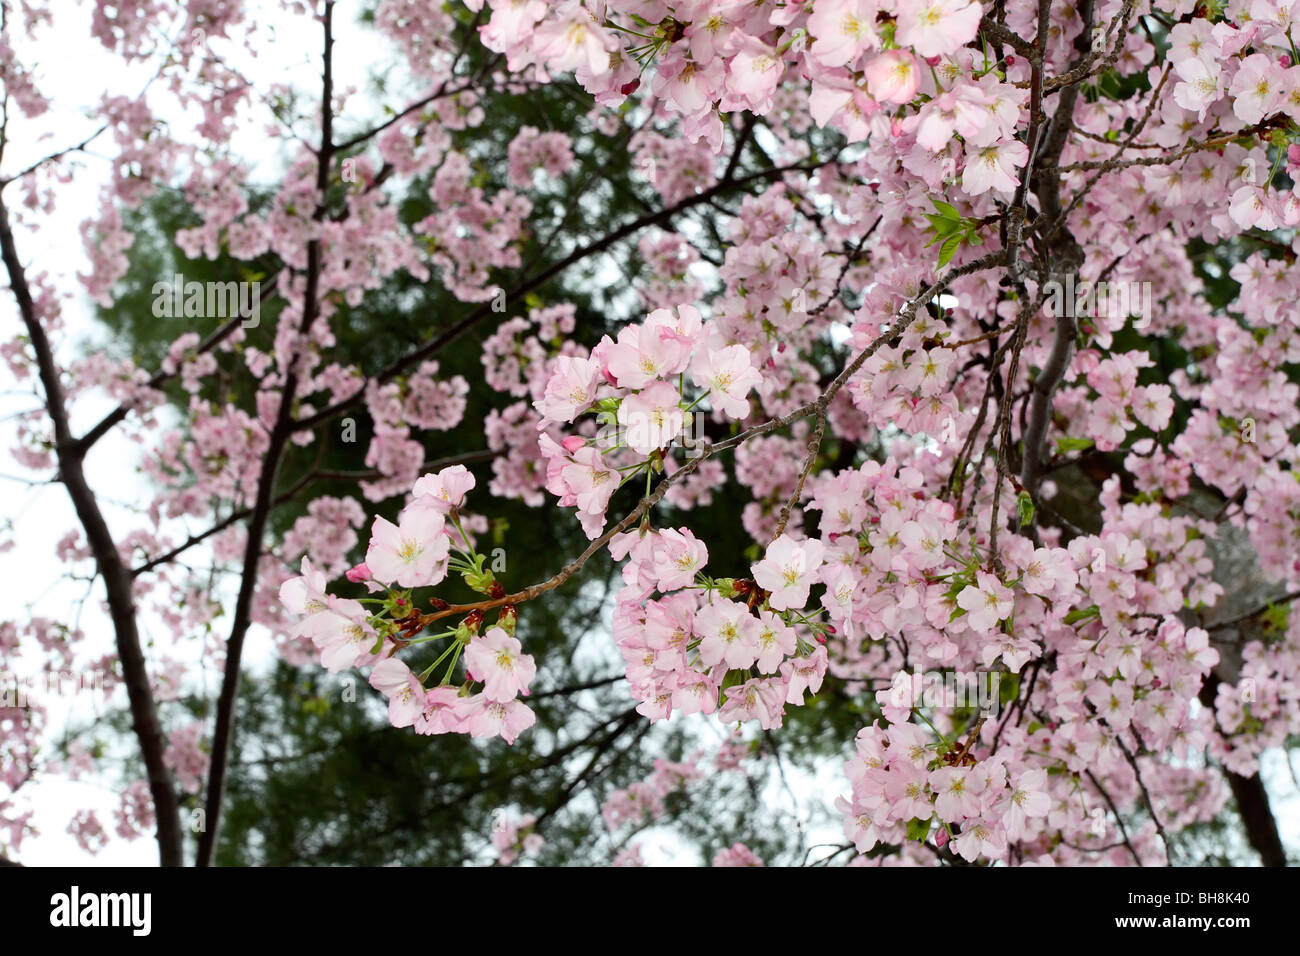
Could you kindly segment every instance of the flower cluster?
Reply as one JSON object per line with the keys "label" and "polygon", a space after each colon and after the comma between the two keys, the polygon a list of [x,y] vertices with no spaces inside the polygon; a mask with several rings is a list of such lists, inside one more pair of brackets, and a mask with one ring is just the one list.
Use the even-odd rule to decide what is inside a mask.
{"label": "flower cluster", "polygon": [[[597,434],[588,438],[579,433],[557,440],[543,430],[539,443],[546,463],[546,486],[562,506],[574,507],[588,537],[597,538],[605,524],[605,513],[616,490],[644,471],[648,480],[653,472],[663,470],[666,455],[705,401],[715,414],[732,420],[747,418],[750,408],[747,394],[762,380],[743,345],[717,343],[717,329],[703,321],[699,310],[690,305],[652,311],[643,323],[623,328],[615,341],[606,335],[587,357],[560,355],[554,362],[544,392],[534,404],[541,417],[537,428],[574,423],[585,412],[596,411]],[[683,394],[687,377],[700,393],[689,403]]]}
{"label": "flower cluster", "polygon": [[[701,572],[708,558],[707,549],[688,529],[629,532],[615,538],[609,549],[616,559],[629,558],[622,572],[625,585],[618,596],[614,614],[614,635],[627,666],[627,676],[640,713],[654,720],[666,719],[672,712],[717,714],[723,722],[757,720],[765,730],[781,726],[786,705],[803,705],[805,692],[817,693],[827,668],[826,649],[808,637],[824,633],[825,626],[801,613],[820,564],[821,544],[815,540],[797,544],[785,535],[773,542],[763,560],[753,566],[751,580],[710,579]],[[776,589],[768,593],[760,581],[767,581]]]}
{"label": "flower cluster", "polygon": [[[394,727],[411,727],[419,734],[466,733],[475,738],[499,736],[511,743],[537,719],[519,697],[527,695],[537,667],[515,636],[513,609],[502,610],[495,625],[480,633],[482,615],[466,620],[454,629],[414,638],[427,621],[416,609],[410,591],[437,585],[454,569],[472,587],[487,594],[501,591],[462,524],[460,510],[476,479],[464,466],[456,465],[417,480],[411,501],[394,523],[380,516],[374,520],[364,562],[348,571],[347,578],[383,598],[344,599],[326,592],[326,576],[303,557],[301,573],[280,587],[280,602],[299,619],[292,629],[294,636],[310,639],[324,667],[333,672],[371,665],[370,684],[388,699],[388,719]],[[436,640],[449,641],[441,656],[417,676],[397,653]],[[429,688],[425,682],[450,657],[441,682]],[[457,660],[464,656],[464,681],[452,684]],[[380,605],[377,611],[368,611],[363,602]]]}

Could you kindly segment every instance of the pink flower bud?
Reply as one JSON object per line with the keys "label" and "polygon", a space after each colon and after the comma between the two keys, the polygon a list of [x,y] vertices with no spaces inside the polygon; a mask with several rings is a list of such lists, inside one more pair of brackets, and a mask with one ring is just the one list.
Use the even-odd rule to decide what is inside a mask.
{"label": "pink flower bud", "polygon": [[586,443],[586,439],[580,436],[575,435],[565,436],[560,445],[571,455],[581,449]]}
{"label": "pink flower bud", "polygon": [[369,580],[372,576],[371,572],[366,563],[363,562],[352,568],[347,571],[345,576],[350,582],[359,583]]}

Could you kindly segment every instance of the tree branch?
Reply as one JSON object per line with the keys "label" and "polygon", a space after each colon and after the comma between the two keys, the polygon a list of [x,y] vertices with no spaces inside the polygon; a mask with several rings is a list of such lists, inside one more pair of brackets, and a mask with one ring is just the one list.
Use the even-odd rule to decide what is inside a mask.
{"label": "tree branch", "polygon": [[[309,240],[301,322],[288,365],[277,416],[260,472],[254,509],[249,519],[241,580],[227,647],[222,685],[218,699],[206,794],[206,827],[200,837],[196,866],[210,866],[220,825],[220,816],[240,674],[243,644],[249,625],[264,532],[270,514],[274,484],[284,450],[294,430],[292,411],[298,385],[297,352],[318,314],[322,250],[320,237]],[[333,46],[332,20],[333,0],[326,0],[322,18],[324,37],[321,108],[322,123],[316,182],[318,205],[313,218],[318,222],[326,216],[325,193],[328,186],[332,152],[333,90],[332,60]]]}
{"label": "tree branch", "polygon": [[183,866],[179,805],[171,775],[163,759],[165,742],[139,638],[132,589],[132,579],[85,476],[83,451],[75,446],[53,350],[39,319],[10,225],[8,210],[0,199],[0,250],[15,298],[36,358],[47,410],[53,425],[59,476],[68,491],[104,584],[132,717],[132,727],[141,748],[156,817],[156,836],[162,866]]}
{"label": "tree branch", "polygon": [[[1287,865],[1286,855],[1266,789],[1258,773],[1247,777],[1223,768],[1235,801],[1250,845],[1258,854],[1264,867],[1283,867]],[[1215,715],[1216,730],[1218,726],[1215,702],[1222,679],[1213,670],[1202,686],[1197,699]]]}

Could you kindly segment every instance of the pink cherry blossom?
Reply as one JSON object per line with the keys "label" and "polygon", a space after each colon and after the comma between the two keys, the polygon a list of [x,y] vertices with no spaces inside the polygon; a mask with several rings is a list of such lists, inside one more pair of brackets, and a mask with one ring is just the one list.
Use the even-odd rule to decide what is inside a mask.
{"label": "pink cherry blossom", "polygon": [[401,587],[421,587],[437,583],[445,577],[450,540],[444,531],[444,520],[435,508],[410,508],[400,516],[398,526],[379,516],[374,520],[370,545],[366,554],[366,563],[375,579],[383,583],[396,584]]}
{"label": "pink cherry blossom", "polygon": [[1000,621],[1006,619],[1010,614],[1014,605],[1012,592],[1001,583],[995,576],[987,572],[981,571],[976,574],[976,584],[968,585],[957,595],[957,606],[968,612],[967,620],[971,628],[979,632],[986,633],[995,629]]}
{"label": "pink cherry blossom", "polygon": [[707,547],[688,529],[681,530],[668,529],[658,534],[653,553],[653,573],[657,578],[658,589],[665,592],[688,586],[694,581],[696,572],[702,568],[708,559]]}
{"label": "pink cherry blossom", "polygon": [[742,603],[723,599],[715,599],[704,605],[694,616],[695,632],[700,635],[699,654],[704,663],[710,667],[724,662],[730,669],[744,669],[754,664],[760,651],[758,644],[760,624]]}
{"label": "pink cherry blossom", "polygon": [[994,145],[981,148],[967,158],[962,177],[962,189],[970,195],[979,195],[991,189],[1001,193],[1013,193],[1018,185],[1016,170],[1025,165],[1028,159],[1028,149],[1024,144],[1014,140],[1008,140]]}
{"label": "pink cherry blossom", "polygon": [[817,580],[817,571],[821,567],[825,549],[821,542],[814,539],[798,543],[786,534],[782,534],[768,546],[764,559],[752,566],[755,581],[765,589],[771,591],[770,604],[776,611],[803,608],[808,600],[810,586]]}
{"label": "pink cherry blossom", "polygon": [[[4,277],[16,320],[0,342],[5,391],[29,397],[7,416],[13,464],[74,499],[46,516],[63,583],[104,577],[107,605],[66,608],[17,529],[0,529],[12,590],[36,603],[0,628],[0,655],[16,677],[101,673],[106,725],[135,728],[148,779],[122,781],[115,807],[70,810],[68,832],[88,854],[155,829],[162,863],[183,862],[183,798],[200,792],[244,700],[234,688],[251,635],[268,635],[288,667],[362,672],[435,767],[451,733],[514,741],[538,720],[524,702],[540,670],[554,678],[542,747],[583,790],[557,817],[518,787],[490,840],[496,862],[511,865],[596,805],[610,831],[597,850],[616,862],[643,862],[631,831],[649,825],[713,850],[737,839],[710,805],[716,775],[762,796],[780,783],[774,761],[809,730],[793,708],[815,706],[818,753],[845,750],[834,801],[854,865],[1161,865],[1189,858],[1188,830],[1233,830],[1235,779],[1263,775],[1297,731],[1300,559],[1298,250],[1300,85],[1294,2],[1206,4],[1053,4],[1045,31],[1034,3],[945,0],[608,0],[380,1],[346,46],[350,73],[383,75],[383,85],[286,88],[234,70],[230,44],[284,67],[240,4],[191,4],[91,3],[86,70],[110,79],[143,59],[158,82],[76,105],[57,95],[31,57],[40,38],[87,26],[36,3],[10,4],[0,47],[11,149],[2,150]],[[57,761],[47,759],[55,692],[31,689],[7,727],[0,770],[0,831],[7,855],[25,853],[47,781],[114,776],[102,755],[72,734]],[[633,774],[609,728],[663,722],[648,747],[727,725],[722,743]],[[160,251],[213,284],[167,275],[149,291],[163,342],[140,350],[120,320]],[[274,28],[310,30],[339,63],[339,20],[292,2],[277,6]],[[101,187],[72,233],[62,227],[82,160],[98,166]],[[561,542],[587,537],[572,553],[529,557],[525,508]],[[24,127],[73,107],[89,114],[85,142]],[[135,229],[161,195],[180,227],[142,243]],[[566,600],[590,605],[555,642],[537,630]],[[88,334],[73,301],[84,292],[104,313],[111,335]],[[776,836],[771,864],[806,861],[809,848]],[[1241,852],[1285,863],[1253,825]],[[79,274],[56,254],[71,239],[88,261]],[[190,665],[206,654],[224,680],[206,684]],[[495,780],[502,748],[474,747]],[[758,862],[738,843],[717,864]],[[510,120],[505,101],[548,106]],[[973,696],[1015,689],[1011,705]],[[245,146],[273,142],[279,164]],[[228,309],[212,286],[238,287]]]}
{"label": "pink cherry blossom", "polygon": [[591,359],[562,355],[557,358],[544,395],[534,405],[545,421],[570,422],[594,402],[600,378],[600,366]]}
{"label": "pink cherry blossom", "polygon": [[1275,111],[1281,103],[1285,88],[1282,70],[1267,56],[1257,53],[1242,60],[1228,91],[1233,100],[1233,112],[1245,123],[1256,123]]}
{"label": "pink cherry blossom", "polygon": [[508,744],[512,744],[520,734],[536,723],[536,715],[525,705],[517,699],[502,701],[492,700],[484,694],[476,694],[463,700],[459,710],[459,716],[467,732],[474,738],[500,736]]}
{"label": "pink cherry blossom", "polygon": [[864,70],[869,92],[876,100],[897,104],[909,103],[915,96],[920,86],[920,68],[915,58],[907,50],[890,50],[873,57],[867,64]]}
{"label": "pink cherry blossom", "polygon": [[618,423],[623,428],[627,445],[639,455],[646,456],[672,442],[681,432],[684,421],[684,414],[680,406],[680,395],[674,386],[666,382],[658,381],[641,391],[624,399],[618,410]]}
{"label": "pink cherry blossom", "polygon": [[444,514],[461,506],[468,492],[476,486],[476,476],[462,465],[453,465],[435,474],[426,475],[416,481],[412,489],[413,500],[419,504],[425,504]]}
{"label": "pink cherry blossom", "polygon": [[483,634],[472,638],[464,652],[467,666],[472,679],[485,684],[482,694],[491,702],[512,702],[519,694],[527,695],[529,685],[536,675],[536,666],[532,657],[521,653],[522,644],[499,627],[493,627]]}
{"label": "pink cherry blossom", "polygon": [[950,823],[959,823],[979,813],[982,783],[976,775],[964,767],[944,767],[930,772],[928,779],[929,786],[935,795],[935,811],[941,820]]}
{"label": "pink cherry blossom", "polygon": [[750,405],[745,396],[762,381],[760,373],[752,367],[749,351],[742,345],[732,345],[715,352],[707,349],[697,352],[691,367],[691,380],[698,386],[708,390],[709,399],[714,407],[732,419],[744,419],[749,415]]}
{"label": "pink cherry blossom", "polygon": [[[769,611],[760,611],[758,615],[759,625],[755,635],[758,654],[756,663],[760,673],[767,674],[775,673],[786,656],[793,654],[796,648],[797,636],[793,628],[789,627],[780,617]],[[789,684],[790,676],[782,673]]]}
{"label": "pink cherry blossom", "polygon": [[573,70],[584,68],[597,75],[607,72],[610,68],[609,55],[616,43],[592,13],[576,0],[565,0],[551,18],[538,28],[535,34],[538,54],[548,59],[557,70]]}
{"label": "pink cherry blossom", "polygon": [[728,687],[723,691],[726,699],[718,714],[718,719],[724,722],[756,720],[763,730],[778,729],[782,724],[786,694],[784,684],[778,678],[755,678],[737,686]]}
{"label": "pink cherry blossom", "polygon": [[820,689],[829,667],[828,655],[825,647],[818,646],[808,655],[789,658],[780,667],[781,676],[786,683],[787,694],[786,699],[791,706],[801,706],[804,702],[804,693],[816,694]]}
{"label": "pink cherry blossom", "polygon": [[425,691],[417,679],[403,662],[395,658],[388,658],[376,664],[372,670],[369,683],[389,699],[389,721],[395,727],[409,727],[423,714],[425,707]]}
{"label": "pink cherry blossom", "polygon": [[911,47],[921,56],[928,57],[952,53],[975,37],[982,12],[980,4],[969,0],[922,0],[914,4],[900,4],[896,37],[898,44]]}
{"label": "pink cherry blossom", "polygon": [[830,67],[844,66],[857,58],[863,50],[878,48],[881,42],[876,30],[877,3],[873,0],[832,0],[815,5],[808,22],[809,30],[815,38],[811,48],[812,55],[821,63]]}
{"label": "pink cherry blossom", "polygon": [[413,727],[416,733],[427,735],[466,732],[462,701],[457,688],[448,686],[440,686],[428,690],[425,695],[419,713],[413,721]]}

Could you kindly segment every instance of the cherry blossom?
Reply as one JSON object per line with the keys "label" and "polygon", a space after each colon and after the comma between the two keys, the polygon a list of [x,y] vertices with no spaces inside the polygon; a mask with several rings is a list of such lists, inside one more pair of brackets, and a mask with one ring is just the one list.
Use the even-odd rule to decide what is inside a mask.
{"label": "cherry blossom", "polygon": [[521,643],[497,626],[480,635],[472,638],[465,650],[466,663],[472,680],[486,684],[482,694],[489,700],[496,702],[511,702],[520,694],[527,694],[529,685],[536,674],[536,667],[532,657],[521,653]]}
{"label": "cherry blossom", "polygon": [[402,514],[398,526],[378,515],[373,523],[371,543],[366,553],[366,564],[374,578],[382,583],[395,583],[403,587],[422,587],[440,582],[446,573],[445,563],[451,541],[444,532],[444,521],[436,509],[414,508]]}
{"label": "cherry blossom", "polygon": [[810,588],[822,563],[824,548],[820,541],[812,539],[799,544],[783,533],[768,546],[765,558],[753,566],[755,581],[761,586],[771,591],[770,603],[775,610],[801,609],[807,602]]}

